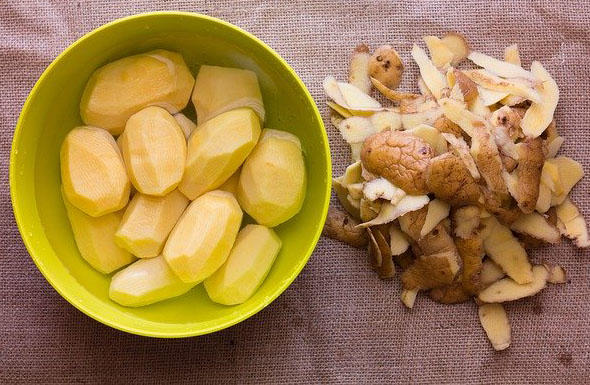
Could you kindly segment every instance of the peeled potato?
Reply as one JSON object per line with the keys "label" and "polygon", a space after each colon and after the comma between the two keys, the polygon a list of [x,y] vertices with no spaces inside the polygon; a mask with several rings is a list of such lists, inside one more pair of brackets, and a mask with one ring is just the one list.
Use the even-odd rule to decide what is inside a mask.
{"label": "peeled potato", "polygon": [[196,131],[196,124],[182,113],[178,113],[173,115],[173,116],[180,127],[187,140],[190,136],[195,129]]}
{"label": "peeled potato", "polygon": [[304,161],[299,140],[295,135],[283,131],[264,129],[259,142],[244,163],[241,171],[237,197],[243,209],[259,223],[269,227],[273,227],[288,220],[300,210],[305,196],[306,178]]}
{"label": "peeled potato", "polygon": [[131,181],[138,191],[144,194],[162,196],[175,189],[180,182],[183,176],[187,150],[185,137],[180,127],[172,115],[162,108],[158,107],[147,107],[130,117],[119,140],[123,156]]}
{"label": "peeled potato", "polygon": [[189,203],[188,199],[177,190],[162,197],[155,197],[139,193],[134,196],[126,210],[115,236],[116,243],[140,258],[150,258],[159,255],[169,234]]}
{"label": "peeled potato", "polygon": [[243,69],[214,66],[202,65],[199,70],[195,83],[194,91],[192,95],[192,101],[195,107],[197,115],[197,123],[199,125],[220,114],[241,107],[248,107],[254,110],[262,122],[265,117],[265,112],[257,77],[255,73],[251,71]]}
{"label": "peeled potato", "polygon": [[274,231],[264,226],[250,224],[240,231],[227,260],[216,272],[204,281],[204,285],[210,298],[215,302],[227,305],[233,305],[242,303],[252,296],[265,279],[281,247],[281,241]]}
{"label": "peeled potato", "polygon": [[193,200],[204,193],[217,188],[227,180],[240,166],[255,146],[260,134],[260,122],[254,111],[249,108],[241,108],[221,114],[199,126],[197,131],[190,137],[188,144],[188,151],[184,176],[179,188],[189,199]]}
{"label": "peeled potato", "polygon": [[113,137],[105,130],[93,127],[83,126],[75,128],[68,133],[62,145],[60,155],[61,175],[65,197],[74,206],[90,216],[96,217],[120,210],[127,204],[130,192],[130,185],[121,154]]}
{"label": "peeled potato", "polygon": [[135,307],[147,305],[184,294],[192,288],[196,284],[182,282],[172,271],[162,256],[153,258],[140,260],[136,262],[114,275],[111,282],[109,290],[109,297],[114,301],[124,306]]}
{"label": "peeled potato", "polygon": [[92,217],[87,215],[72,205],[64,196],[63,198],[67,213],[78,249],[82,257],[95,269],[104,274],[108,274],[136,260],[129,252],[116,245],[114,241],[114,234],[123,216],[123,212],[119,211],[98,217]]}
{"label": "peeled potato", "polygon": [[182,281],[196,283],[200,282],[211,275],[224,263],[228,256],[239,229],[243,214],[238,203],[232,194],[224,191],[215,190],[202,195],[190,204],[170,234],[163,251],[163,255],[171,268]]}
{"label": "peeled potato", "polygon": [[101,127],[116,135],[122,132],[129,117],[147,106],[161,106],[172,114],[181,111],[188,103],[194,83],[194,79],[180,54],[164,50],[155,50],[149,52],[120,59],[97,69],[91,76],[85,88],[80,104],[80,114],[85,124]]}
{"label": "peeled potato", "polygon": [[240,174],[240,170],[237,170],[234,174],[221,185],[218,189],[224,191],[225,191],[232,193],[235,197],[237,194],[237,189],[239,181]]}

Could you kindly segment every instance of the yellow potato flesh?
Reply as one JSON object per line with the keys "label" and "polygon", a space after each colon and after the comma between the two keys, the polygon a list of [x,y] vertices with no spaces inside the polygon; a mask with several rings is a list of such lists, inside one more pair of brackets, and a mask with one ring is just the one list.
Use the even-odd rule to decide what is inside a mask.
{"label": "yellow potato flesh", "polygon": [[188,143],[188,151],[184,176],[179,188],[189,199],[193,200],[204,193],[216,189],[226,181],[241,165],[257,143],[260,133],[260,122],[254,111],[248,108],[242,108],[223,113],[201,125],[191,136]]}
{"label": "yellow potato flesh", "polygon": [[75,207],[63,196],[67,214],[69,219],[78,249],[82,257],[95,269],[102,273],[107,274],[120,268],[136,260],[129,252],[119,247],[114,240],[114,234],[121,221],[123,215],[122,211],[113,212],[99,217],[92,217],[87,215]]}
{"label": "yellow potato flesh", "polygon": [[194,91],[192,95],[192,101],[195,107],[197,115],[197,123],[199,125],[220,114],[241,107],[248,107],[254,110],[259,117],[261,121],[264,121],[265,113],[261,94],[256,74],[250,70],[214,66],[202,65],[199,70],[195,83]]}
{"label": "yellow potato flesh", "polygon": [[237,194],[237,189],[239,181],[240,174],[240,170],[238,169],[237,171],[218,188],[219,190],[226,191],[232,193],[235,197]]}
{"label": "yellow potato flesh", "polygon": [[[546,160],[546,164],[552,164],[557,170],[556,172],[558,180],[560,184],[560,190],[554,192],[551,201],[551,206],[559,205],[566,199],[571,190],[581,179],[584,175],[584,171],[580,163],[568,157],[562,156]],[[542,170],[545,171],[545,166]]]}
{"label": "yellow potato flesh", "polygon": [[147,305],[184,294],[192,288],[196,284],[186,283],[180,280],[172,271],[162,256],[153,258],[140,260],[136,262],[114,275],[111,282],[109,290],[109,297],[114,301],[124,306],[134,307]]}
{"label": "yellow potato flesh", "polygon": [[123,157],[131,180],[136,189],[143,194],[162,196],[175,189],[182,179],[186,157],[186,140],[180,127],[172,115],[162,108],[158,107],[147,107],[129,118],[124,131],[119,140]]}
{"label": "yellow potato flesh", "polygon": [[281,247],[281,241],[272,229],[260,225],[248,225],[239,232],[234,245],[226,262],[211,276],[204,281],[204,285],[210,298],[215,302],[227,305],[233,305],[242,303],[252,296],[265,279]]}
{"label": "yellow potato flesh", "polygon": [[188,140],[188,139],[194,130],[196,130],[196,124],[182,113],[178,113],[173,115],[174,117],[184,134],[186,139]]}
{"label": "yellow potato flesh", "polygon": [[156,50],[149,52],[120,59],[97,69],[90,78],[84,91],[80,104],[80,114],[85,124],[98,126],[106,129],[115,135],[119,135],[123,130],[128,118],[145,107],[155,105],[163,107],[171,113],[176,113],[183,109],[188,103],[194,83],[194,79],[180,54],[164,50]]}
{"label": "yellow potato flesh", "polygon": [[60,153],[61,175],[65,196],[72,205],[89,215],[95,217],[107,214],[121,209],[128,203],[130,191],[130,184],[120,152],[114,139],[107,131],[99,128],[85,126],[75,128],[68,133],[62,145]]}
{"label": "yellow potato flesh", "polygon": [[270,227],[273,227],[288,220],[299,211],[305,197],[306,175],[304,161],[301,150],[301,146],[297,137],[286,132],[264,129],[259,142],[242,166],[238,188],[238,199],[242,208],[260,224]]}
{"label": "yellow potato flesh", "polygon": [[189,203],[188,199],[177,190],[162,197],[155,197],[139,193],[135,195],[127,208],[115,235],[115,240],[119,246],[124,248],[139,258],[150,258],[159,255],[169,234]]}
{"label": "yellow potato flesh", "polygon": [[171,268],[182,281],[198,283],[211,275],[224,263],[228,256],[237,234],[242,220],[242,211],[236,200],[232,194],[224,191],[215,190],[207,193],[198,198],[190,204],[170,234],[163,251],[163,255]]}

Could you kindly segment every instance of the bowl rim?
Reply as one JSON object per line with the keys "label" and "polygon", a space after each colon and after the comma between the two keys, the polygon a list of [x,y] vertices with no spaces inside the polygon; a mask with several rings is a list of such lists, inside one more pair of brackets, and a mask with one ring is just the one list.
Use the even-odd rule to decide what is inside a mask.
{"label": "bowl rim", "polygon": [[[129,333],[148,337],[169,338],[177,338],[197,336],[212,333],[229,327],[241,322],[262,310],[284,292],[299,275],[317,246],[326,219],[331,196],[332,170],[331,156],[328,138],[323,120],[316,103],[304,83],[288,63],[273,49],[257,37],[243,29],[221,19],[214,17],[194,12],[176,11],[157,11],[136,14],[116,19],[100,26],[88,32],[73,42],[54,59],[43,72],[29,93],[24,103],[15,128],[12,143],[9,164],[9,181],[11,201],[15,220],[25,247],[38,269],[54,289],[65,299],[76,308],[88,316],[105,325]],[[25,116],[32,105],[32,100],[46,77],[51,73],[58,62],[83,41],[117,24],[136,19],[156,17],[159,16],[180,16],[189,17],[219,24],[235,31],[258,44],[277,58],[285,70],[290,73],[303,91],[311,105],[316,119],[319,123],[327,165],[326,175],[325,194],[320,222],[309,246],[304,252],[293,274],[286,279],[281,281],[273,293],[256,306],[249,309],[226,321],[210,327],[171,332],[151,330],[144,330],[140,327],[134,327],[118,323],[114,320],[104,317],[100,311],[87,308],[85,304],[75,301],[73,297],[60,287],[59,280],[54,281],[48,270],[42,262],[42,257],[35,252],[35,246],[31,236],[25,232],[25,226],[26,220],[21,212],[21,208],[25,203],[21,201],[17,193],[17,176],[16,161],[17,147],[24,129],[23,121]]]}

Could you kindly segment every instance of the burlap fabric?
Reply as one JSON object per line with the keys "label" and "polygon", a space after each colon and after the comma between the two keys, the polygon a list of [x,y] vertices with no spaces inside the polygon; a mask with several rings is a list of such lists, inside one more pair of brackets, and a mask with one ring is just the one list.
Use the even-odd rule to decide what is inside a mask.
{"label": "burlap fabric", "polygon": [[[570,383],[590,383],[590,287],[590,259],[587,251],[574,250],[567,241],[553,248],[532,253],[535,259],[559,262],[567,269],[571,284],[550,287],[537,296],[506,305],[513,328],[513,344],[506,352],[494,353],[480,327],[474,303],[452,306],[439,305],[420,297],[413,311],[406,310],[399,301],[400,283],[380,281],[369,268],[365,252],[322,238],[310,262],[292,286],[268,308],[241,324],[209,336],[177,340],[149,339],[113,330],[85,316],[60,297],[37,271],[22,243],[12,215],[8,183],[8,161],[14,126],[28,92],[49,62],[78,37],[104,23],[123,16],[153,10],[189,10],[223,18],[259,36],[282,55],[304,80],[327,119],[321,81],[328,73],[344,78],[350,52],[357,43],[392,43],[400,50],[408,68],[405,85],[413,85],[416,68],[409,58],[410,45],[423,35],[455,30],[467,34],[474,48],[498,56],[506,45],[518,42],[526,67],[534,58],[544,63],[560,85],[561,99],[556,115],[560,131],[567,139],[562,151],[583,162],[585,169],[590,172],[589,97],[590,3],[586,1],[431,1],[427,2],[311,1],[115,1],[1,0],[0,5],[0,159],[2,167],[0,173],[0,383],[30,383],[57,384],[82,383],[217,383],[221,384],[402,383],[456,384],[463,383]],[[348,165],[348,148],[326,119],[336,176]],[[573,196],[590,220],[589,177],[576,186]]]}

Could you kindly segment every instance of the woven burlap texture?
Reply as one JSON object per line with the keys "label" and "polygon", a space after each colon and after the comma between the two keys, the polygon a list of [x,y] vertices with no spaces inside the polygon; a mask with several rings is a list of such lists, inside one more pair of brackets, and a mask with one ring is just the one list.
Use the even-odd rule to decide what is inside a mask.
{"label": "woven burlap texture", "polygon": [[[446,307],[420,296],[413,311],[406,310],[399,301],[399,281],[380,281],[368,266],[366,253],[323,238],[302,274],[272,305],[245,322],[214,335],[178,340],[152,339],[125,334],[96,322],[72,307],[55,292],[37,270],[25,250],[13,218],[9,195],[8,160],[14,127],[25,98],[45,67],[66,47],[83,34],[111,20],[131,14],[157,10],[188,10],[223,18],[259,36],[287,60],[306,83],[324,116],[331,145],[334,175],[342,173],[349,159],[347,146],[329,122],[320,81],[329,73],[344,79],[351,50],[359,41],[375,46],[386,41],[398,48],[408,68],[404,86],[413,87],[416,69],[409,57],[410,46],[424,35],[439,35],[451,29],[467,34],[474,48],[499,57],[508,44],[519,43],[525,66],[538,59],[554,74],[562,94],[556,115],[560,132],[566,139],[562,152],[582,162],[586,171],[590,171],[590,109],[588,65],[590,58],[590,3],[585,1],[381,1],[163,1],[111,1],[5,0],[0,2],[0,160],[2,166],[0,176],[0,383],[88,384],[211,383],[227,384],[398,383],[452,384],[467,383],[577,383],[590,383],[590,331],[587,320],[590,314],[590,259],[588,253],[571,247],[569,242],[533,253],[534,259],[558,262],[568,271],[570,284],[549,287],[537,296],[506,305],[512,326],[513,344],[506,352],[494,353],[478,323],[476,306],[472,303]],[[577,185],[572,196],[590,219],[589,177]]]}

